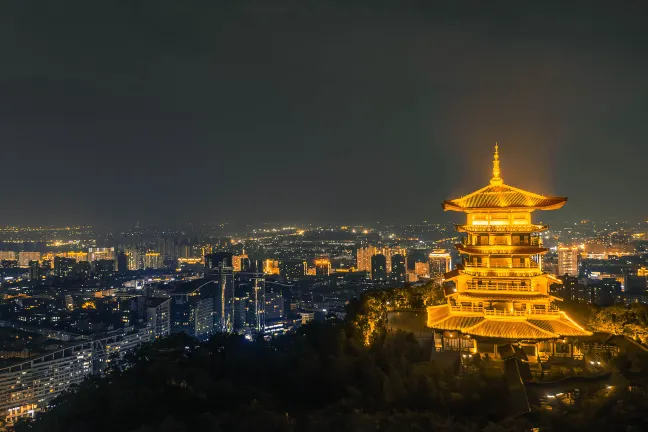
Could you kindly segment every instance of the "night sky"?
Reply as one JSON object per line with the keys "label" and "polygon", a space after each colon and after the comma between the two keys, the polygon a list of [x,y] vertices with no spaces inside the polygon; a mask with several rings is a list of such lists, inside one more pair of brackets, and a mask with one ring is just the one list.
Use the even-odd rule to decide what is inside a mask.
{"label": "night sky", "polygon": [[646,180],[648,156],[648,8],[643,1],[595,2],[378,1],[268,1],[24,1],[3,2],[0,11],[0,138],[3,182],[0,224],[91,224],[101,226],[145,224],[173,225],[214,222],[347,222],[444,220],[440,202],[485,186],[490,177],[493,144],[500,142],[503,180],[539,193],[570,196],[560,217],[591,218],[615,216],[643,221],[648,215]]}

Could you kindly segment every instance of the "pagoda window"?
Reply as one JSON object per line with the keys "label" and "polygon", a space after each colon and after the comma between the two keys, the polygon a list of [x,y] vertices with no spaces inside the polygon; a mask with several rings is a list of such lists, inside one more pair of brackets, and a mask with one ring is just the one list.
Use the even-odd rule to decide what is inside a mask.
{"label": "pagoda window", "polygon": [[496,235],[491,238],[491,244],[494,245],[508,245],[509,243],[509,239],[507,235]]}
{"label": "pagoda window", "polygon": [[471,223],[473,225],[488,225],[488,219],[487,215],[482,214],[479,214],[475,215],[470,215]]}
{"label": "pagoda window", "polygon": [[492,215],[491,216],[490,225],[510,225],[510,221],[509,216],[508,214],[494,214]]}
{"label": "pagoda window", "polygon": [[530,224],[530,214],[528,213],[519,213],[513,215],[513,224],[516,225],[526,225]]}
{"label": "pagoda window", "polygon": [[538,343],[538,351],[542,353],[551,353],[552,351],[551,342],[549,341],[542,341]]}
{"label": "pagoda window", "polygon": [[521,236],[517,235],[513,235],[511,239],[511,244],[514,245],[520,245],[521,243]]}
{"label": "pagoda window", "polygon": [[478,246],[479,245],[488,245],[489,243],[489,237],[486,235],[482,235],[484,236],[479,236]]}

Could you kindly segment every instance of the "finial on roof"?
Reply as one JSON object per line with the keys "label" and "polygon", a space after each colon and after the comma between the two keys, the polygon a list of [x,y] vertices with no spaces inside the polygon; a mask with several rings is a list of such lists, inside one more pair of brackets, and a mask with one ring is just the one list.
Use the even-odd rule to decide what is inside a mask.
{"label": "finial on roof", "polygon": [[499,148],[498,144],[496,141],[493,163],[493,177],[490,182],[490,184],[495,186],[500,185],[504,182],[503,181],[500,177],[500,170],[499,151],[498,153]]}

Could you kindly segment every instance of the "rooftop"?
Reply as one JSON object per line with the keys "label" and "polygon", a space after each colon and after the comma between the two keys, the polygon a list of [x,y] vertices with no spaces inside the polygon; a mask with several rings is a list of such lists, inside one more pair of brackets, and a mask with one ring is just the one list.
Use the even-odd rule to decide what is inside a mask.
{"label": "rooftop", "polygon": [[527,191],[505,184],[500,176],[498,147],[496,144],[495,151],[493,173],[493,177],[487,186],[472,193],[456,199],[443,201],[443,210],[462,211],[496,209],[524,209],[553,210],[562,207],[567,201],[567,197],[557,197],[545,196]]}

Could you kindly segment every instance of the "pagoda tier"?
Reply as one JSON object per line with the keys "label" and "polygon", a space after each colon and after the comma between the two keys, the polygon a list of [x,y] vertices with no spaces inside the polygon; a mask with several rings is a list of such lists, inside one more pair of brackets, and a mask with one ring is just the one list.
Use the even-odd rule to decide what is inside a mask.
{"label": "pagoda tier", "polygon": [[467,234],[463,243],[455,245],[463,258],[463,263],[455,270],[445,275],[446,279],[455,283],[455,290],[446,296],[447,304],[428,308],[428,324],[430,328],[484,338],[501,338],[519,340],[555,339],[567,336],[582,336],[590,334],[557,308],[555,303],[561,299],[550,294],[549,288],[552,283],[561,283],[558,279],[543,272],[541,256],[549,250],[543,247],[539,234],[548,228],[543,225],[534,224],[531,219],[531,213],[536,210],[552,210],[562,207],[568,199],[563,197],[547,197],[505,185],[500,177],[498,149],[496,145],[492,179],[489,186],[458,199],[445,201],[443,205],[444,210],[460,211],[466,214],[466,224],[457,226],[457,230]]}
{"label": "pagoda tier", "polygon": [[548,229],[548,227],[544,225],[516,225],[512,226],[508,225],[504,226],[498,225],[462,225],[458,224],[454,226],[458,232],[482,233],[499,232],[525,233],[542,232]]}

